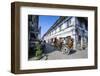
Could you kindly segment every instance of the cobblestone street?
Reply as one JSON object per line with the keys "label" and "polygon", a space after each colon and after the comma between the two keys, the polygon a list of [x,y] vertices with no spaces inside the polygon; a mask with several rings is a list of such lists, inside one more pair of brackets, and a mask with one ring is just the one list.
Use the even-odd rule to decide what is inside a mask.
{"label": "cobblestone street", "polygon": [[[40,60],[45,60],[47,57],[47,60],[51,60],[62,59],[74,59],[87,58],[88,56],[88,52],[86,48],[86,50],[82,50],[70,51],[69,55],[65,54],[59,50],[55,49],[52,45],[46,44],[46,48],[44,52],[46,54],[46,58],[45,56]],[[29,59],[32,60],[34,60],[34,58]]]}
{"label": "cobblestone street", "polygon": [[59,51],[55,51],[51,53],[48,54],[48,58],[49,60],[58,59],[72,59],[83,58],[87,58],[87,51],[85,50],[81,51],[78,51],[72,54],[66,55],[68,54],[63,54],[63,53]]}
{"label": "cobblestone street", "polygon": [[[48,60],[59,59],[74,59],[83,58],[87,58],[88,57],[87,53],[88,55],[87,51],[88,52],[86,48],[86,50],[82,50],[72,51],[68,54],[70,55],[64,54],[60,51],[56,50],[51,46],[49,45],[47,45],[48,50],[45,50],[49,52],[47,53],[48,57]],[[50,52],[50,50],[51,50],[51,51]]]}

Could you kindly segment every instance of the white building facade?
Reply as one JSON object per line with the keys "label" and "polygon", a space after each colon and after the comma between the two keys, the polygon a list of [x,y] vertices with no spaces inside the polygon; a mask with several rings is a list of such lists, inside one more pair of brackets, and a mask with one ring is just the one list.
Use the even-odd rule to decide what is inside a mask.
{"label": "white building facade", "polygon": [[71,36],[69,37],[73,38],[74,42],[74,44],[73,48],[76,49],[79,47],[83,47],[83,44],[86,44],[88,40],[88,25],[87,18],[81,17],[77,17],[72,16],[68,17],[61,17],[56,21],[57,22],[53,24],[55,25],[51,26],[51,28],[44,34],[43,38],[47,43],[51,43],[55,37],[56,38],[59,39],[60,38],[64,38],[62,39],[66,40],[66,37]]}

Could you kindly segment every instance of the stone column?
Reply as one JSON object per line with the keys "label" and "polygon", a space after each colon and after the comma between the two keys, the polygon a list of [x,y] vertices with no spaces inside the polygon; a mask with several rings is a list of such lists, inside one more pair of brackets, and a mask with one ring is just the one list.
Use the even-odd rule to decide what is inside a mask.
{"label": "stone column", "polygon": [[84,46],[83,38],[82,36],[81,39],[81,50],[83,50],[83,44]]}

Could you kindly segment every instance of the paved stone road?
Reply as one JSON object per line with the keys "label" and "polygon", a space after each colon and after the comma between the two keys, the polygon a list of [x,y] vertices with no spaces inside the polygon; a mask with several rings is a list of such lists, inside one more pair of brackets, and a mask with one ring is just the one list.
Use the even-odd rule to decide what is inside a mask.
{"label": "paved stone road", "polygon": [[64,54],[60,51],[56,49],[52,46],[48,44],[47,43],[46,49],[47,47],[46,52],[48,56],[48,60],[62,59],[74,59],[83,58],[87,58],[88,57],[88,53],[87,49],[85,50],[83,50],[71,51],[69,55],[65,54]]}
{"label": "paved stone road", "polygon": [[[63,59],[74,59],[87,58],[88,56],[88,50],[87,49],[85,50],[81,50],[71,51],[69,55],[65,54],[64,54],[60,51],[56,49],[52,46],[48,44],[47,43],[46,47],[45,51],[44,51],[47,56],[45,56],[40,60],[46,60],[44,59],[50,60]],[[32,60],[34,60],[34,58],[29,59]]]}

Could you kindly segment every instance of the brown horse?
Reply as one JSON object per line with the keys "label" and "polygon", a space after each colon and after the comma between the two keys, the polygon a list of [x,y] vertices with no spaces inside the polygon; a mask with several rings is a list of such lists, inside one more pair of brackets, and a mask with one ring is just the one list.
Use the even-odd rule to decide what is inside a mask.
{"label": "brown horse", "polygon": [[54,45],[56,48],[61,50],[63,41],[60,39],[59,40],[56,38],[55,37],[54,44]]}
{"label": "brown horse", "polygon": [[67,43],[66,44],[67,48],[70,48],[68,49],[73,48],[73,41],[74,43],[73,38],[70,37],[72,36],[68,36],[67,39]]}

